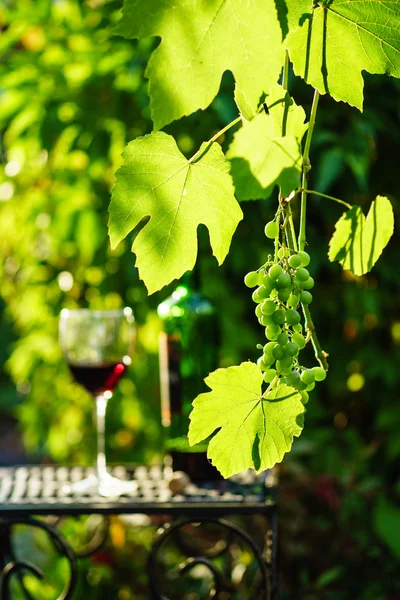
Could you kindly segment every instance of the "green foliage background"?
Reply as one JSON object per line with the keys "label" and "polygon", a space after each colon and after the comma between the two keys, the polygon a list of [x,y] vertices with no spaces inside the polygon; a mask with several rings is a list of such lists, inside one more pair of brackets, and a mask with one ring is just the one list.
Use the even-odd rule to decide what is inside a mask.
{"label": "green foliage background", "polygon": [[[23,460],[91,464],[95,453],[90,398],[73,383],[62,359],[57,340],[58,316],[62,307],[114,308],[128,304],[134,308],[138,326],[135,360],[130,376],[121,382],[107,415],[109,461],[114,462],[156,462],[161,459],[160,444],[157,337],[160,326],[154,309],[173,286],[149,297],[139,280],[130,249],[132,235],[111,252],[107,235],[107,208],[114,179],[125,143],[152,130],[144,72],[154,41],[127,41],[110,34],[122,3],[108,0],[20,0],[5,2],[0,8],[0,123],[2,163],[0,167],[0,293],[0,357],[1,462],[7,462],[16,445],[10,431],[20,431],[26,453]],[[400,382],[400,280],[398,276],[399,229],[370,275],[357,278],[327,260],[327,243],[341,208],[315,197],[309,201],[309,245],[313,258],[312,273],[317,282],[313,314],[324,348],[330,353],[330,376],[313,394],[307,409],[305,430],[281,468],[280,518],[282,598],[393,600],[400,597],[400,585],[395,577],[400,550],[400,451],[398,393]],[[311,188],[338,196],[367,208],[378,193],[389,194],[399,223],[398,149],[400,145],[400,82],[382,76],[366,77],[364,114],[324,97],[321,102],[312,150]],[[268,248],[261,225],[275,214],[273,199],[242,205],[245,215],[234,236],[231,251],[220,269],[209,251],[207,230],[200,228],[200,269],[205,293],[213,299],[220,312],[223,331],[221,367],[256,358],[257,325],[250,296],[242,276],[260,263]],[[108,596],[124,599],[147,597],[140,564],[131,559],[149,546],[150,530],[144,528],[135,533],[115,520],[112,537],[114,548],[102,561],[87,561],[82,589],[93,598]],[[236,115],[231,74],[225,74],[220,91],[210,108],[165,127],[187,157]],[[298,104],[310,109],[311,89],[292,77],[289,86]],[[226,150],[231,134],[220,140]],[[126,575],[127,563],[135,575]]]}

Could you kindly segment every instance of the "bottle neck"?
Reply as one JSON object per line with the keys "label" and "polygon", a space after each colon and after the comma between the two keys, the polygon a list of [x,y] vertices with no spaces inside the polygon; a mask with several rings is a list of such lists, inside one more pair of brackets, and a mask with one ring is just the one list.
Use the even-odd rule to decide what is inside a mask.
{"label": "bottle neck", "polygon": [[196,263],[192,271],[186,271],[180,280],[180,284],[186,287],[193,292],[201,292],[201,279],[200,268],[198,264]]}

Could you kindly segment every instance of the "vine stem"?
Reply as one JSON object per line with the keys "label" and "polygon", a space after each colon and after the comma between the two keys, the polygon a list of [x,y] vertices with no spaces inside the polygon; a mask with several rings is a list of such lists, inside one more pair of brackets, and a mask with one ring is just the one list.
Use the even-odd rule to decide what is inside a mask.
{"label": "vine stem", "polygon": [[306,190],[302,189],[299,191],[303,191],[307,194],[311,194],[325,198],[332,200],[345,206],[350,209],[352,208],[352,205],[338,198],[313,190],[305,189]]}
{"label": "vine stem", "polygon": [[[314,94],[311,111],[309,125],[303,155],[303,165],[301,195],[301,208],[298,244],[299,249],[303,252],[306,242],[306,217],[308,185],[308,173],[311,168],[309,158],[309,154],[316,116],[319,98],[319,94],[318,90],[314,90]],[[305,318],[306,329],[309,331],[311,341],[314,350],[315,356],[321,367],[327,371],[329,367],[327,360],[327,354],[323,351],[318,338],[308,305],[302,304],[302,307]]]}
{"label": "vine stem", "polygon": [[316,336],[315,328],[308,305],[301,304],[305,318],[306,324],[306,329],[310,332],[311,340],[316,358],[322,368],[326,371],[328,371],[329,367],[327,360],[328,353],[324,352],[321,346],[317,334]]}
{"label": "vine stem", "polygon": [[[287,237],[291,237],[292,242],[291,246],[294,251],[297,251],[296,237],[293,219],[291,206],[288,202],[284,209],[286,218],[289,225],[289,229],[286,227]],[[285,53],[285,59],[283,71],[282,82],[282,86],[287,93],[288,87],[289,63],[289,56],[287,50]],[[282,136],[286,135],[284,124],[282,124]],[[281,192],[279,195],[279,202],[282,203]]]}
{"label": "vine stem", "polygon": [[[211,138],[206,142],[204,142],[208,145],[212,144],[214,142],[222,135],[232,127],[241,121],[242,121],[242,116],[239,116],[236,118],[219,131]],[[200,149],[187,161],[190,163],[194,161],[204,150]]]}
{"label": "vine stem", "polygon": [[[296,235],[293,220],[291,206],[289,202],[286,203],[284,210],[288,223],[286,227],[286,233],[289,244],[295,252],[299,249],[304,250],[305,241],[306,215],[306,196],[308,192],[307,187],[307,176],[310,169],[309,158],[309,154],[312,136],[315,123],[317,109],[319,97],[319,92],[315,90],[312,106],[309,125],[303,156],[303,169],[302,178],[301,199],[301,212],[298,247],[296,241]],[[316,333],[315,328],[308,305],[302,304],[306,327],[310,334],[311,342],[313,346],[316,358],[322,368],[328,371],[327,354],[323,351]],[[288,55],[286,51],[282,83],[283,88],[287,91],[289,62]],[[284,203],[279,192],[279,200],[280,204]],[[285,135],[284,130],[281,134]]]}
{"label": "vine stem", "polygon": [[289,57],[287,49],[285,52],[285,60],[283,69],[282,84],[283,89],[286,91],[288,90],[288,84],[289,64]]}
{"label": "vine stem", "polygon": [[309,152],[315,123],[319,97],[319,92],[315,88],[312,105],[308,130],[303,155],[302,189],[301,196],[301,205],[300,224],[298,242],[298,247],[302,252],[304,249],[306,238],[306,220],[307,198],[308,174],[310,169]]}

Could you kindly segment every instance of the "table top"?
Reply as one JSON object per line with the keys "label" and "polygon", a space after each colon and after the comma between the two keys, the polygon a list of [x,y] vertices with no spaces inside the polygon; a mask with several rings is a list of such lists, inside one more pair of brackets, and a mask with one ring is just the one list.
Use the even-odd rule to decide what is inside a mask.
{"label": "table top", "polygon": [[167,484],[172,471],[166,466],[116,466],[108,469],[111,474],[118,478],[136,483],[136,489],[132,493],[111,498],[93,494],[89,495],[65,493],[65,484],[78,481],[94,472],[94,468],[73,466],[37,466],[0,467],[0,518],[15,518],[19,516],[52,514],[56,515],[99,514],[163,514],[207,516],[219,516],[231,513],[238,514],[247,514],[266,511],[275,504],[275,484],[273,471],[266,471],[258,475],[250,470],[226,480],[188,484],[183,493],[173,494]]}

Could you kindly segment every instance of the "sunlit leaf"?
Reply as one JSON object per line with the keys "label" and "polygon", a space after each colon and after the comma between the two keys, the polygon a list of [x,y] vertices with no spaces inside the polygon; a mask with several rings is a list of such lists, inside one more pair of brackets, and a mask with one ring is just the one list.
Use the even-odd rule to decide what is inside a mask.
{"label": "sunlit leaf", "polygon": [[150,92],[152,115],[156,129],[197,110],[206,108],[217,94],[223,73],[228,69],[233,73],[243,101],[250,106],[256,106],[263,91],[277,80],[283,64],[283,48],[281,42],[281,34],[274,0],[232,0],[225,2],[214,0],[199,3],[194,0],[125,0],[122,17],[114,32],[129,38],[141,38],[149,36],[161,36],[161,42],[149,62],[146,74],[150,80]]}
{"label": "sunlit leaf", "polygon": [[237,196],[239,200],[248,200],[269,197],[275,185],[279,185],[284,196],[289,195],[291,191],[299,186],[301,172],[302,158],[299,144],[307,128],[304,110],[298,106],[294,102],[283,88],[277,84],[270,89],[266,99],[269,115],[262,112],[258,114],[250,121],[245,121],[241,129],[235,134],[234,139],[228,151],[227,156],[231,161],[231,172],[234,182]]}
{"label": "sunlit leaf", "polygon": [[382,196],[378,196],[372,203],[366,219],[360,206],[354,206],[343,214],[336,224],[334,233],[330,241],[329,250],[329,259],[333,261],[338,260],[344,269],[348,269],[357,275],[362,275],[370,271],[378,259],[393,234],[394,226],[393,208],[389,200]]}
{"label": "sunlit leaf", "polygon": [[[311,0],[277,0],[284,29],[289,32],[284,42],[289,51],[291,60],[296,74],[302,77],[322,94],[328,93],[337,101],[345,101],[361,110],[363,105],[363,83],[362,70],[373,74],[384,73],[400,78],[400,14],[398,3],[391,0],[322,0],[318,3]],[[285,14],[284,5],[288,9]]]}
{"label": "sunlit leaf", "polygon": [[214,371],[204,381],[211,388],[211,392],[200,394],[193,402],[193,410],[190,416],[189,443],[193,445],[207,438],[218,428],[217,432],[208,445],[208,457],[225,478],[234,474],[250,468],[262,471],[281,461],[285,453],[290,450],[294,436],[299,436],[302,430],[304,409],[299,392],[287,385],[281,385],[272,391],[265,397],[261,397],[262,373],[255,363],[245,362],[240,365]]}
{"label": "sunlit leaf", "polygon": [[132,251],[136,254],[139,273],[150,293],[158,290],[194,267],[197,254],[197,227],[202,223],[209,229],[211,246],[218,262],[222,263],[229,249],[232,236],[243,214],[234,197],[232,181],[229,172],[229,166],[218,144],[203,144],[197,159],[190,162],[180,152],[173,138],[162,132],[157,132],[130,142],[123,153],[125,164],[117,171],[110,209],[109,233],[113,248],[146,217],[151,217],[134,240]]}

